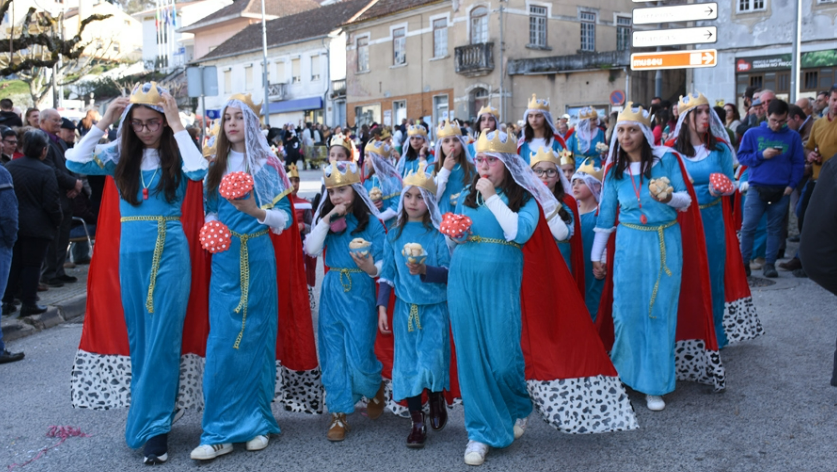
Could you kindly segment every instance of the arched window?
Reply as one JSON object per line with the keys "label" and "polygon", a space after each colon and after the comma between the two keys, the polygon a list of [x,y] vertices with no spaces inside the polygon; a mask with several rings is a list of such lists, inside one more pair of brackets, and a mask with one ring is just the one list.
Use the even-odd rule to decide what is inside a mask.
{"label": "arched window", "polygon": [[[485,106],[489,105],[489,93],[487,89],[480,87],[475,87],[471,92],[470,97],[471,107],[471,111],[470,115],[473,119],[477,119],[479,110]],[[478,124],[475,126],[478,128]]]}
{"label": "arched window", "polygon": [[470,14],[471,35],[470,39],[472,44],[484,43],[488,42],[488,9],[482,5],[473,9]]}

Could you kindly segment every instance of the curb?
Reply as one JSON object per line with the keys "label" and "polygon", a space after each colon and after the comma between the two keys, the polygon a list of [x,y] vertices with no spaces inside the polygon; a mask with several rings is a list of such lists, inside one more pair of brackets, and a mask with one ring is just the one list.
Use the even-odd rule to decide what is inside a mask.
{"label": "curb", "polygon": [[87,297],[85,293],[67,299],[56,305],[49,305],[47,311],[41,314],[23,318],[15,317],[6,317],[2,327],[3,341],[6,342],[17,340],[64,323],[75,320],[83,316],[85,312]]}

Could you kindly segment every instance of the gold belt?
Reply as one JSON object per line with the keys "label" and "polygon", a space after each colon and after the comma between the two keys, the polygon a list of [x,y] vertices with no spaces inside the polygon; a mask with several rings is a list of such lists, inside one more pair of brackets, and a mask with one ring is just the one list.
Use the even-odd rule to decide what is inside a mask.
{"label": "gold belt", "polygon": [[234,309],[235,313],[241,313],[243,310],[241,330],[236,339],[233,348],[238,349],[243,336],[246,322],[249,293],[250,273],[248,245],[248,240],[268,234],[269,229],[250,234],[240,234],[230,230],[230,234],[240,239],[240,277],[241,295],[239,305]]}
{"label": "gold belt", "polygon": [[488,243],[497,244],[515,247],[519,249],[522,247],[520,244],[514,242],[501,239],[493,238],[488,238],[482,237],[477,235],[468,237],[467,241],[471,242],[480,243]]}
{"label": "gold belt", "polygon": [[651,301],[649,307],[649,318],[655,318],[651,313],[657,296],[662,274],[662,272],[665,272],[667,276],[671,276],[672,274],[666,263],[666,247],[664,237],[664,230],[677,224],[676,220],[657,226],[643,226],[622,222],[620,224],[628,228],[643,231],[654,231],[658,234],[661,259],[660,270],[657,277],[652,293]]}
{"label": "gold belt", "polygon": [[129,217],[121,217],[119,222],[150,221],[156,221],[158,226],[157,233],[157,237],[153,254],[149,287],[147,292],[146,307],[149,314],[154,314],[153,294],[156,284],[157,275],[166,237],[166,222],[171,221],[180,221],[180,216],[133,216]]}
{"label": "gold belt", "polygon": [[414,304],[410,304],[410,312],[408,320],[408,332],[414,332],[413,321],[415,321],[415,325],[417,329],[421,330],[422,328],[420,321],[419,314],[418,305]]}
{"label": "gold belt", "polygon": [[386,200],[401,196],[400,195],[400,192],[396,193],[393,193],[393,194],[382,197],[382,200]]}
{"label": "gold belt", "polygon": [[[339,280],[343,288],[344,292],[348,292],[352,289],[352,284],[351,273],[359,273],[363,272],[359,269],[337,268],[329,268],[329,271],[335,271],[339,272]],[[344,282],[344,275],[349,282]]]}
{"label": "gold belt", "polygon": [[721,199],[719,198],[714,201],[713,202],[701,205],[699,205],[699,209],[702,210],[711,207],[715,206],[721,203]]}

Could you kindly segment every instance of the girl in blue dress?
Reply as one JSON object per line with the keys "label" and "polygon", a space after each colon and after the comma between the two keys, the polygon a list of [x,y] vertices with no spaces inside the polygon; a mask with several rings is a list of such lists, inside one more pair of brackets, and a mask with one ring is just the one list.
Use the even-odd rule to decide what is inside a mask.
{"label": "girl in blue dress", "polygon": [[[591,255],[594,275],[602,278],[606,272],[603,255],[610,233],[614,231],[618,210],[619,226],[615,242],[612,313],[615,339],[610,356],[623,382],[636,391],[645,393],[648,408],[654,411],[662,410],[666,406],[661,396],[673,391],[675,386],[675,338],[683,259],[680,227],[677,221],[677,210],[685,210],[691,203],[677,157],[666,148],[654,148],[649,113],[640,107],[636,108],[629,102],[623,112],[618,115],[615,134],[618,144],[611,146],[611,155],[606,172]],[[668,177],[673,192],[661,198],[650,192],[650,180]]]}
{"label": "girl in blue dress", "polygon": [[[370,140],[367,144],[364,151],[364,166],[366,173],[364,187],[380,213],[379,218],[389,230],[396,224],[396,218],[402,186],[402,179],[388,158],[392,150],[391,145],[383,141]],[[373,194],[377,198],[372,198]]]}
{"label": "girl in blue dress", "polygon": [[707,100],[702,94],[682,96],[678,105],[680,115],[674,135],[676,140],[674,147],[683,157],[685,166],[693,184],[698,200],[706,242],[711,283],[713,320],[719,348],[728,345],[728,340],[723,324],[725,309],[725,273],[726,251],[725,226],[722,197],[731,195],[735,191],[725,194],[716,191],[710,183],[710,174],[721,173],[734,182],[733,163],[735,159],[733,151],[726,141],[728,137],[724,127]]}
{"label": "girl in blue dress", "polygon": [[[66,156],[69,171],[90,175],[109,175],[114,178],[120,195],[121,232],[119,266],[121,297],[129,340],[131,363],[131,399],[125,434],[127,445],[135,449],[144,445],[144,464],[158,464],[167,461],[167,437],[174,417],[180,369],[181,345],[191,282],[189,247],[180,222],[181,208],[188,180],[203,180],[208,166],[181,123],[175,99],[154,81],[137,86],[130,97],[118,98],[111,103],[103,117]],[[121,118],[115,143],[97,146],[106,129]]]}
{"label": "girl in blue dress", "polygon": [[596,146],[601,143],[605,143],[605,137],[604,133],[598,126],[598,114],[594,107],[584,107],[579,112],[579,122],[574,133],[567,142],[567,146],[575,158],[576,166],[578,168],[584,160],[589,159],[594,167],[601,167],[601,159],[599,151],[596,150]]}
{"label": "girl in blue dress", "polygon": [[560,160],[554,151],[541,147],[532,157],[530,165],[537,176],[561,204],[558,210],[558,218],[550,219],[550,229],[570,272],[572,272],[572,252],[570,244],[570,240],[574,232],[574,221],[572,209],[564,202],[565,196],[571,192],[571,188],[560,168]]}
{"label": "girl in blue dress", "polygon": [[405,145],[401,156],[396,165],[396,169],[401,177],[405,177],[408,173],[417,171],[419,164],[423,162],[429,164],[433,162],[433,157],[430,153],[428,134],[427,130],[420,124],[407,126],[408,145]]}
{"label": "girl in blue dress", "polygon": [[[353,413],[355,404],[363,397],[370,399],[366,413],[372,420],[380,417],[385,406],[381,364],[375,356],[374,349],[377,328],[375,283],[374,278],[379,276],[383,262],[385,231],[378,219],[378,211],[361,184],[359,167],[353,162],[333,162],[322,170],[328,192],[322,199],[314,219],[315,225],[303,243],[306,253],[314,258],[325,253],[324,263],[328,270],[323,279],[320,292],[318,328],[318,348],[322,373],[322,382],[326,392],[326,405],[332,416],[327,436],[330,441],[342,441],[349,430],[347,415]],[[350,244],[365,247],[367,254],[361,255],[350,251]]]}
{"label": "girl in blue dress", "polygon": [[[486,105],[479,110],[476,123],[478,132],[474,135],[477,136],[485,132],[496,131],[500,125],[500,115],[499,110],[489,105]],[[475,141],[467,144],[468,151],[472,157],[476,155],[475,148]]]}
{"label": "girl in blue dress", "polygon": [[525,366],[521,343],[522,323],[520,290],[523,273],[523,246],[534,233],[540,217],[539,203],[545,214],[556,218],[559,203],[516,153],[516,145],[504,132],[483,133],[477,143],[476,165],[478,174],[459,200],[455,213],[467,216],[473,221],[469,233],[458,241],[452,255],[448,285],[448,303],[457,356],[458,376],[465,412],[465,423],[469,439],[464,458],[467,465],[481,465],[490,447],[507,447],[524,433],[532,406],[524,374]]}
{"label": "girl in blue dress", "polygon": [[573,194],[579,206],[584,257],[585,273],[585,302],[592,319],[595,322],[604,284],[604,277],[597,278],[593,272],[592,262],[590,255],[595,237],[595,230],[597,219],[597,207],[601,195],[603,171],[592,166],[587,160],[572,177],[572,188]]}
{"label": "girl in blue dress", "polygon": [[438,158],[434,166],[436,177],[437,191],[435,198],[439,205],[439,211],[443,214],[453,211],[464,187],[470,184],[476,174],[473,158],[465,137],[462,133],[461,128],[447,121],[437,129],[436,154]]}
{"label": "girl in blue dress", "polygon": [[[248,452],[267,448],[269,434],[278,434],[280,430],[270,408],[275,390],[276,368],[276,341],[278,325],[278,302],[275,253],[269,232],[280,233],[293,223],[288,197],[291,185],[280,162],[269,148],[260,131],[259,109],[249,95],[235,94],[225,105],[221,123],[222,131],[217,138],[215,158],[206,178],[205,193],[206,221],[219,221],[228,227],[232,236],[229,250],[213,254],[209,304],[210,331],[207,342],[203,390],[205,401],[200,445],[191,452],[191,459],[208,460],[233,451],[232,443],[246,442]],[[245,172],[253,177],[254,189],[242,199],[228,200],[220,196],[218,189],[223,177],[234,172]]]}
{"label": "girl in blue dress", "polygon": [[[450,390],[449,380],[450,350],[446,281],[451,256],[444,237],[438,230],[441,223],[441,215],[434,196],[437,190],[432,174],[427,174],[422,164],[418,172],[410,174],[405,178],[398,215],[398,225],[388,233],[384,250],[384,263],[379,283],[378,304],[379,316],[378,327],[383,334],[394,334],[394,359],[392,373],[393,401],[406,400],[412,421],[412,428],[407,438],[407,447],[423,447],[426,440],[428,420],[422,409],[422,393],[427,389],[430,409],[430,427],[437,431],[443,429],[447,421],[447,413],[442,395],[443,390]],[[393,287],[396,295],[392,332],[388,323],[387,308]],[[415,244],[421,245],[423,256],[406,251],[418,250]]]}
{"label": "girl in blue dress", "polygon": [[534,93],[531,99],[528,103],[527,109],[524,114],[523,135],[518,142],[518,153],[523,160],[528,164],[531,160],[531,156],[536,153],[538,149],[542,147],[559,151],[566,148],[564,141],[558,136],[558,132],[554,125],[551,113],[549,111],[549,104],[548,100],[539,100]]}

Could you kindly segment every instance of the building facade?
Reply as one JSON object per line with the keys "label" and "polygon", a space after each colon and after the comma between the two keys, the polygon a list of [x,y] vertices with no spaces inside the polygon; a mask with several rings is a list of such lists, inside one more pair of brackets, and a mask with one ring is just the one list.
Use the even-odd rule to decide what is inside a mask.
{"label": "building facade", "polygon": [[837,17],[837,3],[833,0],[718,0],[718,15],[726,20],[718,27],[718,43],[710,46],[718,49],[718,66],[710,69],[695,69],[689,88],[702,92],[711,100],[718,103],[725,102],[743,104],[742,96],[748,86],[774,90],[779,98],[789,99],[791,90],[792,46],[794,39],[794,25],[798,3],[802,5],[801,52],[801,63],[799,81],[800,97],[815,97],[818,91],[828,90],[837,80],[837,39],[835,21]]}
{"label": "building facade", "polygon": [[[481,106],[490,104],[500,110],[502,121],[520,121],[532,93],[550,100],[553,115],[572,114],[587,104],[608,111],[615,108],[610,102],[611,96],[647,103],[653,94],[653,74],[630,73],[631,12],[634,5],[631,0],[573,0],[560,2],[532,0],[380,0],[363,15],[345,27],[348,33],[347,72],[348,121],[350,125],[369,123],[399,124],[403,118],[423,118],[429,123],[436,123],[447,117],[474,119]],[[664,94],[673,95],[684,86],[685,74],[676,71],[665,73]]]}

